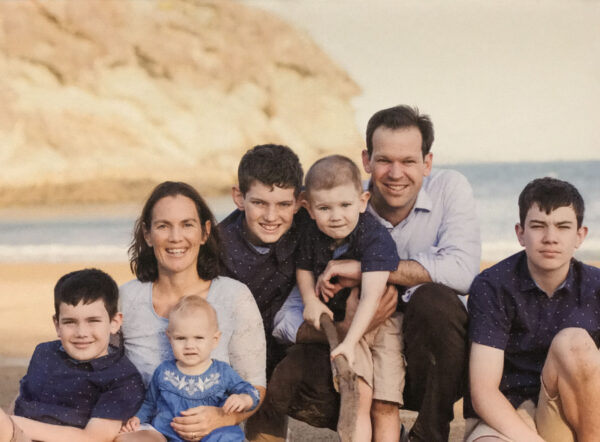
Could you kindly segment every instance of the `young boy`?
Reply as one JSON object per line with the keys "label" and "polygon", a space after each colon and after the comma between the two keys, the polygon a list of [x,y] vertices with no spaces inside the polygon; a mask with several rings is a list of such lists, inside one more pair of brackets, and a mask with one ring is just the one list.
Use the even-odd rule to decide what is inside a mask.
{"label": "young boy", "polygon": [[372,400],[384,401],[402,405],[403,379],[402,342],[398,335],[401,329],[399,315],[395,315],[374,331],[367,330],[386,287],[389,273],[397,269],[399,260],[394,242],[385,228],[372,215],[365,213],[369,192],[363,192],[359,169],[349,158],[334,154],[317,161],[307,173],[305,182],[306,206],[315,223],[310,226],[300,246],[297,264],[297,282],[305,305],[304,319],[320,330],[320,317],[323,312],[333,318],[334,314],[320,298],[327,299],[334,295],[327,303],[339,311],[339,320],[345,309],[344,294],[332,294],[328,288],[331,284],[327,281],[316,281],[331,259],[353,259],[361,262],[361,298],[354,318],[342,343],[332,351],[331,356],[344,355],[359,377],[359,388],[360,400],[355,440],[371,440],[372,435],[380,439],[383,434],[389,435],[389,440],[398,440],[400,433],[398,414],[374,415],[372,426],[370,416]]}
{"label": "young boy", "polygon": [[67,274],[60,278],[54,289],[55,315],[53,319],[59,340],[40,344],[36,348],[30,362],[27,373],[21,381],[20,392],[15,404],[14,415],[9,419],[0,409],[0,442],[26,442],[32,440],[52,442],[77,441],[112,441],[118,433],[123,421],[132,416],[139,407],[144,397],[144,388],[141,377],[133,365],[124,355],[123,350],[109,345],[110,334],[119,331],[123,316],[117,311],[118,287],[112,278],[101,270],[87,269]]}
{"label": "young boy", "polygon": [[583,224],[584,202],[576,187],[566,182],[551,178],[541,178],[528,183],[519,197],[520,222],[515,228],[519,242],[525,249],[486,270],[476,277],[471,287],[469,301],[471,351],[470,358],[470,380],[472,405],[479,418],[473,412],[466,397],[465,415],[468,419],[466,441],[531,441],[564,442],[600,440],[600,353],[597,346],[600,329],[600,269],[581,263],[573,258],[574,251],[582,244],[588,230]]}
{"label": "young boy", "polygon": [[[136,432],[127,437],[121,437],[119,441],[154,441],[158,442],[175,441],[182,441],[181,437],[171,428],[172,419],[185,410],[200,406],[211,406],[222,407],[226,413],[250,411],[258,405],[259,393],[252,385],[245,381],[226,363],[211,359],[211,353],[218,345],[220,334],[215,310],[205,299],[194,294],[181,299],[170,312],[167,334],[176,360],[164,361],[154,372],[144,403],[136,415],[130,419],[123,428],[124,432]],[[240,442],[244,441],[244,434],[240,427],[236,425],[218,428],[202,438],[203,442],[219,441]]]}

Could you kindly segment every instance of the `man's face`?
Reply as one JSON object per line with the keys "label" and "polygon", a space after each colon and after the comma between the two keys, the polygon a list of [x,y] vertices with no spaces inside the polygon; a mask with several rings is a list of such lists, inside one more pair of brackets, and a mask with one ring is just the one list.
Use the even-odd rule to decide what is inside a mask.
{"label": "man's face", "polygon": [[290,229],[295,214],[300,206],[294,194],[294,187],[282,188],[275,186],[268,186],[258,181],[254,181],[244,197],[238,187],[234,187],[232,196],[237,208],[245,212],[246,226],[250,235],[250,241],[255,245],[262,245],[275,243]]}
{"label": "man's face", "polygon": [[76,306],[64,303],[59,304],[59,318],[53,318],[57,334],[65,350],[70,357],[76,360],[85,361],[94,359],[104,356],[108,353],[110,334],[119,331],[122,319],[121,313],[117,313],[111,320],[102,299],[84,305],[83,300]]}
{"label": "man's face", "polygon": [[372,190],[372,204],[379,214],[394,224],[398,223],[407,217],[414,205],[423,182],[423,178],[430,173],[432,165],[432,153],[427,154],[423,159],[421,148],[422,138],[419,128],[413,127],[398,129],[391,129],[384,127],[379,127],[374,131],[372,140],[373,150],[370,159],[367,150],[363,151],[363,165],[366,172],[371,174]]}
{"label": "man's face", "polygon": [[582,243],[587,233],[587,227],[577,228],[576,214],[572,206],[558,208],[546,214],[536,203],[528,210],[524,225],[517,224],[515,228],[519,243],[525,248],[529,267],[532,276],[547,275],[556,272],[567,271],[570,261],[575,251]]}

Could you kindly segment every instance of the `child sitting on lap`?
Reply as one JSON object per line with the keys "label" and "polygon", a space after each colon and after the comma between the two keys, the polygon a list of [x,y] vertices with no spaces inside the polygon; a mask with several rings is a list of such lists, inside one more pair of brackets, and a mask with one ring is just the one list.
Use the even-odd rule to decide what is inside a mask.
{"label": "child sitting on lap", "polygon": [[[308,229],[305,240],[301,243],[297,265],[297,281],[304,304],[304,319],[320,329],[320,317],[324,312],[333,319],[334,315],[328,306],[336,311],[336,321],[344,314],[346,297],[339,293],[325,304],[319,297],[315,281],[332,259],[350,259],[361,261],[361,297],[356,312],[346,336],[340,345],[332,351],[331,356],[344,355],[359,377],[359,406],[355,441],[371,441],[372,430],[393,434],[388,440],[398,440],[400,433],[398,413],[378,413],[376,408],[372,408],[372,400],[381,401],[401,405],[404,385],[404,365],[402,357],[402,341],[400,337],[400,318],[396,313],[375,330],[367,331],[381,297],[385,291],[389,273],[397,269],[399,260],[395,244],[387,230],[371,215],[365,211],[369,196],[369,192],[363,192],[359,169],[349,158],[335,155],[318,160],[309,170],[305,178],[306,206],[315,223]],[[374,418],[371,424],[370,415]]]}
{"label": "child sitting on lap", "polygon": [[118,433],[123,421],[131,417],[139,407],[144,397],[144,388],[140,374],[120,349],[109,345],[110,334],[118,332],[122,319],[121,313],[117,312],[118,296],[118,287],[112,278],[101,270],[87,269],[70,273],[60,278],[54,289],[55,315],[53,319],[60,340],[39,344],[33,354],[26,374],[21,381],[20,393],[15,403],[15,416],[9,417],[0,409],[0,442],[29,442],[33,440],[53,442],[78,441],[112,441]]}
{"label": "child sitting on lap", "polygon": [[[210,358],[212,350],[216,348],[220,337],[216,313],[212,306],[200,296],[193,295],[182,298],[169,314],[169,324],[166,332],[176,360],[166,361],[157,367],[154,373],[144,402],[138,413],[123,426],[122,431],[130,434],[123,434],[119,441],[182,441],[181,437],[171,428],[171,421],[183,411],[197,406],[213,406],[222,407],[225,413],[249,411],[257,406],[259,399],[259,393],[252,385],[244,381],[228,364]],[[231,442],[244,440],[244,434],[239,426],[226,426],[215,430],[203,438],[190,435],[192,440]]]}

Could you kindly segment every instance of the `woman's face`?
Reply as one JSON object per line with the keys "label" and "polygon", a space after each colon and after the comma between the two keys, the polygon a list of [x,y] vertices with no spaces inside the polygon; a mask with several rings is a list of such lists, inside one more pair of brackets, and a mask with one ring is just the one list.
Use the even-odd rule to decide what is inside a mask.
{"label": "woman's face", "polygon": [[197,272],[197,261],[200,248],[207,240],[211,228],[210,221],[206,221],[204,229],[199,218],[195,203],[188,197],[181,195],[163,197],[153,207],[150,226],[144,226],[144,237],[147,244],[154,249],[154,253],[158,263],[159,274],[178,273],[186,271]]}

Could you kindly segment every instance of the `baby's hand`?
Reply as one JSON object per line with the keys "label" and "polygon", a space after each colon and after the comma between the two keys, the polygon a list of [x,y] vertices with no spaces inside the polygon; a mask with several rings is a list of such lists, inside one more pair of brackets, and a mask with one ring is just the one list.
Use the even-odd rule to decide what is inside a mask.
{"label": "baby's hand", "polygon": [[251,408],[253,404],[253,400],[250,395],[246,394],[233,394],[228,397],[226,401],[222,407],[225,413],[230,414],[234,412],[242,412],[247,410]]}
{"label": "baby's hand", "polygon": [[349,364],[352,369],[354,364],[354,360],[355,352],[354,354],[355,345],[349,345],[344,341],[332,350],[331,355],[331,360],[334,360],[335,357],[341,355],[345,357]]}
{"label": "baby's hand", "polygon": [[318,330],[321,330],[320,323],[320,318],[323,313],[328,315],[333,321],[333,314],[329,308],[322,302],[318,298],[314,298],[314,299],[307,303],[305,305],[303,316],[305,320]]}
{"label": "baby's hand", "polygon": [[135,417],[130,418],[127,422],[122,425],[120,432],[123,433],[136,431],[140,426],[140,420],[139,418],[134,416]]}

